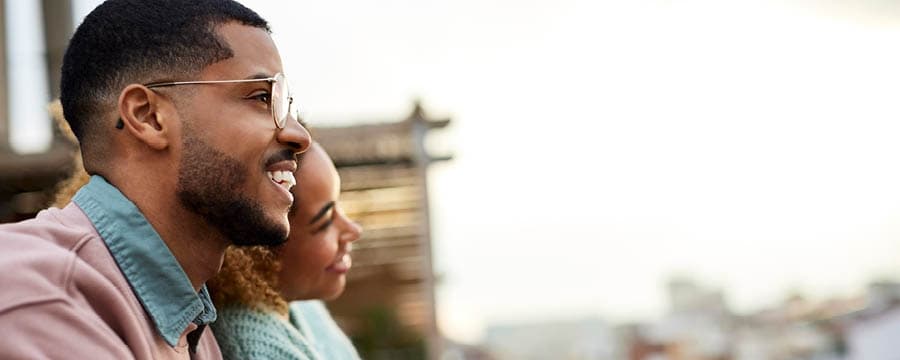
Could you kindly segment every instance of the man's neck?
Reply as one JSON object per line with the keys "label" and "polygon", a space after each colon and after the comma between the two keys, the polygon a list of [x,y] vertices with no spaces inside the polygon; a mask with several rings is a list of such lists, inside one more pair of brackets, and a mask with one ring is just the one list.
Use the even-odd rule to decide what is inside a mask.
{"label": "man's neck", "polygon": [[193,287],[198,291],[206,281],[215,276],[221,266],[228,243],[217,229],[211,228],[200,216],[188,211],[178,204],[173,204],[165,208],[169,211],[154,212],[153,216],[147,215],[148,219],[157,231],[185,272],[190,280]]}
{"label": "man's neck", "polygon": [[228,242],[217,229],[211,227],[198,215],[185,209],[176,198],[174,189],[165,192],[165,186],[158,184],[155,192],[149,193],[145,191],[135,191],[139,186],[129,189],[128,185],[119,188],[141,211],[147,220],[165,243],[188,277],[192,285],[197,291],[211,278],[219,271]]}

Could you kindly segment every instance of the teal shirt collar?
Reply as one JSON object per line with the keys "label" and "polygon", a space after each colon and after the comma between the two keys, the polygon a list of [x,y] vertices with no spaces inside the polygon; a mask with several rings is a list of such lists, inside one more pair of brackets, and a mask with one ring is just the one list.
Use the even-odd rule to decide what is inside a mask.
{"label": "teal shirt collar", "polygon": [[159,333],[170,346],[176,346],[181,335],[191,321],[201,326],[216,321],[216,312],[205,284],[199,293],[195,291],[189,279],[167,246],[137,207],[116,188],[101,177],[96,175],[91,177],[90,182],[77,192],[73,200],[86,214],[104,241],[135,294],[154,323]]}

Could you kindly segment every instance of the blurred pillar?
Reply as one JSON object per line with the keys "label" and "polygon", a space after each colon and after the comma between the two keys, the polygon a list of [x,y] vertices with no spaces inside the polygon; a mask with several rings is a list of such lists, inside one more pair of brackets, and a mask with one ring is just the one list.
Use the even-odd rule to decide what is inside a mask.
{"label": "blurred pillar", "polygon": [[5,0],[0,0],[0,153],[8,152],[9,146],[9,137],[8,126],[9,121],[8,90],[7,66],[6,62],[7,54],[6,45],[6,21]]}
{"label": "blurred pillar", "polygon": [[[61,136],[57,126],[51,125],[53,137],[49,149],[42,153],[19,154],[12,151],[9,127],[11,119],[10,106],[28,95],[10,91],[9,74],[20,69],[9,69],[9,37],[14,35],[13,31],[6,30],[9,13],[5,7],[18,0],[0,0],[0,63],[0,222],[15,221],[30,217],[44,207],[53,193],[57,182],[68,176],[73,163],[72,156],[75,146]],[[68,41],[73,31],[73,18],[71,0],[40,0],[40,23],[26,24],[33,29],[43,29],[43,38],[45,53],[41,55],[46,61],[41,70],[46,71],[49,89],[48,93],[54,98],[59,97],[59,87],[62,58]],[[26,0],[34,2],[28,5],[38,4],[37,0]]]}
{"label": "blurred pillar", "polygon": [[426,335],[428,360],[439,360],[444,348],[443,339],[437,326],[435,287],[435,278],[433,268],[433,257],[430,216],[430,207],[427,182],[428,165],[435,160],[429,154],[425,146],[425,139],[427,132],[433,128],[445,127],[450,120],[430,121],[426,116],[420,102],[416,101],[414,108],[407,121],[412,124],[413,156],[413,162],[422,182],[421,193],[422,205],[420,209],[421,214],[420,231],[424,240],[420,249],[425,263],[423,274],[423,279],[426,301],[431,304],[426,318],[428,331]]}
{"label": "blurred pillar", "polygon": [[[50,93],[53,100],[59,97],[61,69],[63,56],[69,39],[73,32],[73,17],[71,0],[43,0],[42,3],[44,26],[44,33],[46,48],[46,59]],[[53,134],[58,134],[55,130]]]}

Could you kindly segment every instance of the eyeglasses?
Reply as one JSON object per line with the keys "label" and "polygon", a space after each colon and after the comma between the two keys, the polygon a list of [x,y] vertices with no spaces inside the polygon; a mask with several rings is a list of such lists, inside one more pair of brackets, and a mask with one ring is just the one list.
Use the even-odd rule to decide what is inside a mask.
{"label": "eyeglasses", "polygon": [[[182,81],[174,82],[162,82],[143,84],[148,88],[165,87],[181,85],[206,84],[236,83],[265,82],[271,83],[271,91],[269,99],[269,105],[273,119],[278,129],[282,129],[286,126],[287,120],[292,111],[293,97],[291,96],[287,81],[283,73],[277,73],[273,77],[267,78],[251,79],[229,80]],[[295,120],[300,121],[298,109],[294,109]]]}

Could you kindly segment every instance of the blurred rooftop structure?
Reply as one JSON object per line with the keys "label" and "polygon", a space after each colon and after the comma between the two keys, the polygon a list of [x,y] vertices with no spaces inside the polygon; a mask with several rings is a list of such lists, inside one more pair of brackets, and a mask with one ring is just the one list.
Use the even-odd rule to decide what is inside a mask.
{"label": "blurred rooftop structure", "polygon": [[354,244],[354,267],[349,274],[345,294],[329,305],[335,317],[353,338],[380,336],[366,332],[373,332],[373,321],[396,322],[401,332],[392,336],[382,333],[383,341],[402,343],[409,351],[394,349],[367,354],[373,359],[409,358],[405,355],[417,346],[414,341],[405,341],[423,336],[430,359],[436,359],[441,351],[441,336],[437,327],[434,289],[436,280],[433,270],[427,179],[427,168],[432,162],[450,160],[450,155],[431,155],[425,149],[425,136],[431,130],[447,127],[451,120],[429,118],[420,104],[416,103],[408,117],[401,121],[343,127],[313,128],[313,136],[331,155],[342,178],[342,205],[349,216],[364,227],[363,237]]}

